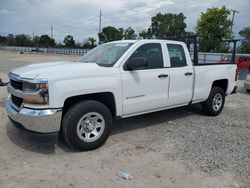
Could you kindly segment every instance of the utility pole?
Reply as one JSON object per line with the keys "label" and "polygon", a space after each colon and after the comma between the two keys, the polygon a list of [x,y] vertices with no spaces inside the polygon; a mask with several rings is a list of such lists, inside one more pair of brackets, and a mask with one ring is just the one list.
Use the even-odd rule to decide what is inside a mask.
{"label": "utility pole", "polygon": [[51,37],[53,40],[53,26],[51,24]]}
{"label": "utility pole", "polygon": [[231,12],[233,12],[232,19],[231,33],[233,33],[233,27],[234,21],[235,13],[239,13],[239,11],[231,9]]}
{"label": "utility pole", "polygon": [[99,20],[99,33],[100,33],[102,28],[101,28],[102,14],[100,9]]}

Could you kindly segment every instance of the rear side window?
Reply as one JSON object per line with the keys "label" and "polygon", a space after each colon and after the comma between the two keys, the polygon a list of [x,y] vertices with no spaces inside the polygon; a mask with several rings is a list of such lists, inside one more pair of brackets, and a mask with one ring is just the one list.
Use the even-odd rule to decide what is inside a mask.
{"label": "rear side window", "polygon": [[182,67],[187,66],[185,54],[184,50],[182,46],[177,44],[167,44],[167,46],[169,54],[171,67]]}
{"label": "rear side window", "polygon": [[148,63],[148,69],[150,69],[163,68],[163,60],[162,53],[161,44],[157,43],[148,43],[150,44],[145,44],[141,46],[132,54],[131,58],[142,57],[147,59]]}

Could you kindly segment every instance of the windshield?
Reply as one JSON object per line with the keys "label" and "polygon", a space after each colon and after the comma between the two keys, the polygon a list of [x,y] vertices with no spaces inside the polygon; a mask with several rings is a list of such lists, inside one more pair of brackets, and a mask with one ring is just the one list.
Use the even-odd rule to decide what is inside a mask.
{"label": "windshield", "polygon": [[101,66],[113,66],[116,62],[127,50],[133,43],[118,42],[116,43],[110,43],[102,44],[93,49],[83,56],[81,57],[79,61],[85,63],[95,63]]}

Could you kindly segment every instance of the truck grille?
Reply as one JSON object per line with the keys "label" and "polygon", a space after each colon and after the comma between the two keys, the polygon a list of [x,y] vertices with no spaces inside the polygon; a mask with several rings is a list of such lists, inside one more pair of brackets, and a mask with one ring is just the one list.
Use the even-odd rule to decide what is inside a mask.
{"label": "truck grille", "polygon": [[15,89],[22,90],[23,88],[23,83],[20,81],[10,80],[10,85]]}
{"label": "truck grille", "polygon": [[20,108],[23,102],[23,99],[15,96],[13,95],[11,95],[11,100],[13,104],[19,108]]}

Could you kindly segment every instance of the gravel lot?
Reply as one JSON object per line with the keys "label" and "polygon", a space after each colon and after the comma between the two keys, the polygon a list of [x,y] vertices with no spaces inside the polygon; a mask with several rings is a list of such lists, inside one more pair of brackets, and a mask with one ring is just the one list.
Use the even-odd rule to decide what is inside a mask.
{"label": "gravel lot", "polygon": [[[200,106],[196,105],[139,116],[122,120],[116,123],[112,134],[103,147],[89,152],[81,152],[70,150],[63,141],[59,141],[53,136],[38,136],[31,135],[12,126],[7,117],[4,107],[4,101],[7,95],[5,86],[0,88],[0,187],[191,187],[225,187],[229,188],[250,187],[250,95],[242,87],[242,82],[238,82],[239,92],[226,98],[226,103],[223,112],[218,117],[207,117],[200,112]],[[76,60],[77,56],[30,54],[20,54],[16,52],[8,52],[0,51],[0,78],[7,82],[7,73],[12,68],[32,63],[66,60]],[[126,171],[132,176],[132,180],[124,180],[117,175],[120,171]]]}

